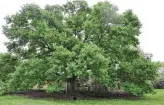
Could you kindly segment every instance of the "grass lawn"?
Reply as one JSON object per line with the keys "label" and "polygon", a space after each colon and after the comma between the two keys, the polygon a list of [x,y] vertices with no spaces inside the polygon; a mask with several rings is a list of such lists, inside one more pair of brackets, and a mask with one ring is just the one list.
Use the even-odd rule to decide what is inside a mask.
{"label": "grass lawn", "polygon": [[157,94],[153,95],[149,94],[144,96],[142,99],[138,100],[130,100],[116,99],[112,99],[106,100],[108,99],[100,100],[80,100],[74,101],[58,100],[54,100],[48,99],[50,100],[42,99],[33,99],[17,96],[1,96],[0,99],[0,105],[164,105],[164,90],[156,90]]}

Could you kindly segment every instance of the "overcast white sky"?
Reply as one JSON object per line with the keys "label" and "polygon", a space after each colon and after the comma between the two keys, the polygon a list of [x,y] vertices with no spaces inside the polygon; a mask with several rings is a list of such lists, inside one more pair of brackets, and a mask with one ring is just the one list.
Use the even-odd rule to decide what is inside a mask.
{"label": "overcast white sky", "polygon": [[[120,10],[120,12],[122,12],[128,9],[132,9],[134,12],[139,18],[143,25],[142,32],[142,33],[140,36],[140,47],[146,52],[152,53],[153,55],[153,60],[158,61],[164,61],[164,47],[163,49],[164,41],[164,17],[164,11],[163,13],[164,7],[164,0],[108,0],[112,3],[118,6]],[[35,3],[43,7],[46,4],[51,4],[49,5],[56,4],[62,4],[67,2],[67,0],[1,0],[0,3],[0,26],[3,25],[5,23],[3,18],[7,15],[13,14],[14,13],[19,10],[22,5],[28,3]],[[3,34],[1,34],[2,32],[2,28],[0,27],[0,52],[5,52],[6,50],[5,46],[2,44],[7,40]],[[87,0],[90,5],[92,5],[99,1],[104,1],[102,0]]]}

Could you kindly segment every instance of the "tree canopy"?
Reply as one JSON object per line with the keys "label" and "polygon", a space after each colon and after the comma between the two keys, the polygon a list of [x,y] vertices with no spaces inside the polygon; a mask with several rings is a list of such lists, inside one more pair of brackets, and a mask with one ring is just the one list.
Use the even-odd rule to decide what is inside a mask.
{"label": "tree canopy", "polygon": [[[72,1],[62,5],[47,5],[43,8],[42,8],[35,4],[25,4],[16,14],[5,17],[6,23],[3,27],[3,32],[9,40],[6,44],[10,55],[1,54],[2,58],[0,60],[3,60],[1,66],[0,70],[3,76],[0,79],[5,83],[5,87],[6,92],[27,90],[32,88],[37,85],[39,87],[47,86],[46,90],[51,92],[63,90],[65,87],[64,83],[70,83],[71,88],[67,90],[72,92],[76,90],[77,83],[83,85],[91,81],[90,85],[93,84],[101,84],[108,90],[121,88],[134,95],[143,95],[141,94],[152,92],[152,84],[155,78],[157,65],[149,59],[145,59],[138,49],[139,41],[138,37],[140,33],[141,24],[137,16],[130,10],[125,11],[124,13],[120,14],[117,7],[109,2],[99,2],[92,7],[88,6],[87,1]],[[18,58],[15,65],[15,61],[6,61],[8,56],[14,57]],[[4,68],[10,63],[10,69]],[[115,68],[116,63],[120,65],[118,69]],[[8,76],[7,80],[3,80]]]}

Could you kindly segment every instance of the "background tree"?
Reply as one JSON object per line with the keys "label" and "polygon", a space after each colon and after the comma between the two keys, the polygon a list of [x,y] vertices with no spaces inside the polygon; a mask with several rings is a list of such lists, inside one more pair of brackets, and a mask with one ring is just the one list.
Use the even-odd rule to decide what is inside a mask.
{"label": "background tree", "polygon": [[156,78],[154,85],[155,88],[159,89],[164,88],[164,71],[163,66],[164,68],[164,63],[163,62],[159,62],[158,72],[158,76]]}

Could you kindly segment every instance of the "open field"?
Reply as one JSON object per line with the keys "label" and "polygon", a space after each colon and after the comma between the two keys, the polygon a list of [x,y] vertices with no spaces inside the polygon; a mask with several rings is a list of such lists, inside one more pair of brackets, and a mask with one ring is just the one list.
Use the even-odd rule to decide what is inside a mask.
{"label": "open field", "polygon": [[106,100],[108,99],[100,100],[75,100],[77,101],[70,100],[72,101],[64,100],[47,99],[36,99],[28,98],[17,96],[8,96],[10,95],[5,96],[1,96],[0,99],[0,105],[164,105],[164,90],[156,90],[157,93],[154,95],[149,94],[144,96],[142,99],[138,100],[133,100],[117,99],[112,99]]}

